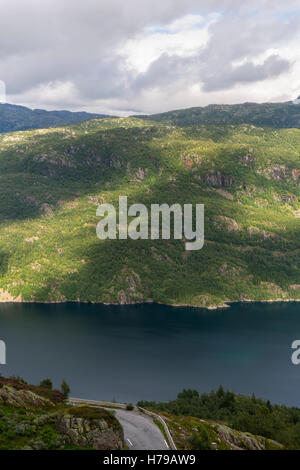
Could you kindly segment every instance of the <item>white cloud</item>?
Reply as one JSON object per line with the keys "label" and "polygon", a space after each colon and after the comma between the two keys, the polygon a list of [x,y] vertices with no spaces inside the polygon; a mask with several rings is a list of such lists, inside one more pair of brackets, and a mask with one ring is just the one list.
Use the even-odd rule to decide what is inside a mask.
{"label": "white cloud", "polygon": [[17,0],[0,0],[1,11],[6,13],[0,16],[0,79],[5,81],[9,101],[34,107],[79,109],[125,114],[133,112],[160,112],[164,110],[220,102],[224,103],[292,99],[300,94],[300,27],[299,0],[276,2],[269,0],[251,0],[244,2],[237,0],[113,0]]}
{"label": "white cloud", "polygon": [[162,26],[153,26],[147,27],[133,39],[128,40],[120,50],[120,54],[123,55],[129,67],[133,68],[136,73],[141,73],[146,72],[151,63],[158,59],[162,54],[175,55],[179,57],[187,57],[196,54],[200,47],[204,47],[209,38],[209,26],[217,19],[218,15],[209,15],[206,18],[198,14],[193,15],[189,14],[182,17],[169,24]]}

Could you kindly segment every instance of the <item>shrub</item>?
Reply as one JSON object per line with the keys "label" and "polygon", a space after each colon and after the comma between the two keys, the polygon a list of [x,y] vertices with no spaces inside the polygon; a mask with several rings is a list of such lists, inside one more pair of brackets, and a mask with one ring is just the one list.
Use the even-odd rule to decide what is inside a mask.
{"label": "shrub", "polygon": [[52,390],[53,386],[52,382],[49,378],[45,378],[47,379],[43,379],[40,383],[39,386],[43,388],[46,388]]}
{"label": "shrub", "polygon": [[194,450],[212,450],[213,448],[210,442],[209,435],[206,429],[202,428],[199,432],[194,432],[190,438],[189,437],[188,443],[189,449]]}

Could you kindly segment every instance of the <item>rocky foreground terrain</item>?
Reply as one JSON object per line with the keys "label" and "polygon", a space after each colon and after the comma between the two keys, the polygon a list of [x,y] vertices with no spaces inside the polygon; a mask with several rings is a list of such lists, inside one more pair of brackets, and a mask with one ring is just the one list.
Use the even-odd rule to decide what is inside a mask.
{"label": "rocky foreground terrain", "polygon": [[46,450],[65,449],[86,449],[109,450],[120,450],[124,448],[124,439],[122,427],[112,413],[101,408],[97,409],[83,406],[77,407],[68,406],[63,402],[61,393],[27,385],[17,380],[0,379],[0,449]]}
{"label": "rocky foreground terrain", "polygon": [[[70,406],[64,402],[61,392],[29,385],[17,378],[7,379],[0,377],[0,449],[43,450],[70,450],[75,449],[120,450],[125,449],[123,429],[114,415],[114,410],[109,411],[99,407],[95,408],[86,405]],[[161,412],[168,426],[177,448],[183,450],[271,450],[282,449],[283,445],[271,439],[254,435],[250,433],[234,430],[225,423],[186,416],[177,416],[169,413]],[[160,429],[160,421],[154,421]]]}

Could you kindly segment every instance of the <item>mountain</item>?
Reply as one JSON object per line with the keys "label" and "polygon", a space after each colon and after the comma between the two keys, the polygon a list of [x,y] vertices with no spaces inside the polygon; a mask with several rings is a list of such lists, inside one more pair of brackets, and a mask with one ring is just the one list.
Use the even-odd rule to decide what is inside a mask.
{"label": "mountain", "polygon": [[0,133],[31,129],[54,127],[64,125],[97,117],[98,118],[107,116],[104,115],[94,114],[83,112],[57,111],[49,111],[38,109],[33,110],[26,107],[9,104],[0,104]]}
{"label": "mountain", "polygon": [[178,126],[209,125],[234,125],[251,124],[257,126],[283,128],[300,128],[300,97],[293,102],[279,103],[266,103],[262,104],[252,103],[247,103],[235,105],[212,105],[172,111],[148,116],[135,116],[154,121],[167,123]]}
{"label": "mountain", "polygon": [[[38,301],[59,302],[68,300],[122,304],[149,302],[214,308],[233,301],[300,300],[300,130],[256,127],[252,124],[232,125],[198,125],[178,127],[169,123],[131,118],[94,119],[63,127],[2,134],[0,139],[0,297],[2,301]],[[148,207],[153,203],[205,204],[205,243],[202,251],[186,252],[184,241],[178,240],[98,240],[95,229],[99,219],[96,215],[97,206],[105,201],[117,205],[119,195],[128,195],[128,204],[143,203]]]}

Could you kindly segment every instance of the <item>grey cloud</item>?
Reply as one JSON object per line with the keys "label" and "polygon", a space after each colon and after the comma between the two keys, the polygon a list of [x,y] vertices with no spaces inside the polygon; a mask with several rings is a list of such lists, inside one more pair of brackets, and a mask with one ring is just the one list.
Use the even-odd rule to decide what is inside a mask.
{"label": "grey cloud", "polygon": [[141,0],[130,0],[126,3],[122,0],[41,0],[0,0],[0,23],[0,77],[6,82],[9,95],[23,93],[33,87],[53,81],[73,81],[83,94],[82,98],[94,97],[98,91],[98,98],[120,94],[126,87],[126,82],[131,79],[131,74],[125,70],[117,51],[119,46],[143,30],[147,25],[155,23],[168,23],[186,13],[187,9],[197,7],[197,0],[166,0],[159,2],[153,7],[154,0]]}
{"label": "grey cloud", "polygon": [[[40,0],[0,0],[0,79],[6,82],[8,94],[21,97],[28,91],[51,82],[72,82],[78,91],[79,101],[87,104],[96,100],[119,100],[120,106],[129,107],[134,96],[134,106],[143,109],[143,93],[154,88],[178,90],[187,84],[202,83],[204,91],[229,89],[237,83],[253,82],[275,76],[287,71],[290,65],[284,57],[272,56],[261,65],[254,65],[254,59],[269,48],[293,40],[299,29],[299,16],[295,15],[285,22],[278,19],[275,15],[298,8],[299,0],[288,0],[283,3],[269,0],[251,0],[244,2],[236,0],[134,0]],[[210,27],[210,39],[205,49],[199,49],[198,54],[192,57],[162,54],[149,68],[146,72],[137,76],[133,71],[128,69],[118,51],[124,42],[143,33],[145,27],[155,24],[163,26],[188,13],[209,12],[222,12],[221,19]],[[235,67],[234,62],[244,60],[243,65]],[[252,14],[258,7],[260,14]],[[46,103],[35,103],[39,106]]]}
{"label": "grey cloud", "polygon": [[211,91],[222,90],[234,86],[235,84],[242,83],[256,82],[279,75],[289,69],[291,64],[288,61],[281,59],[277,56],[273,55],[268,58],[262,65],[255,65],[251,62],[247,62],[240,66],[235,68],[231,66],[223,71],[223,74],[215,75],[211,74],[210,78],[207,78],[203,88],[206,91]]}
{"label": "grey cloud", "polygon": [[[211,38],[204,49],[199,49],[198,54],[192,57],[184,58],[175,55],[171,56],[164,54],[151,64],[147,72],[140,75],[132,85],[135,89],[162,87],[177,81],[190,83],[202,83],[204,91],[215,91],[228,89],[239,83],[249,83],[259,81],[278,76],[284,72],[288,71],[292,64],[284,58],[274,54],[266,59],[262,65],[255,65],[253,61],[258,55],[262,54],[271,47],[291,41],[299,29],[300,17],[292,17],[287,23],[275,18],[259,18],[255,15],[245,15],[240,17],[223,17],[210,27]],[[243,65],[235,66],[235,62],[243,61]]]}

